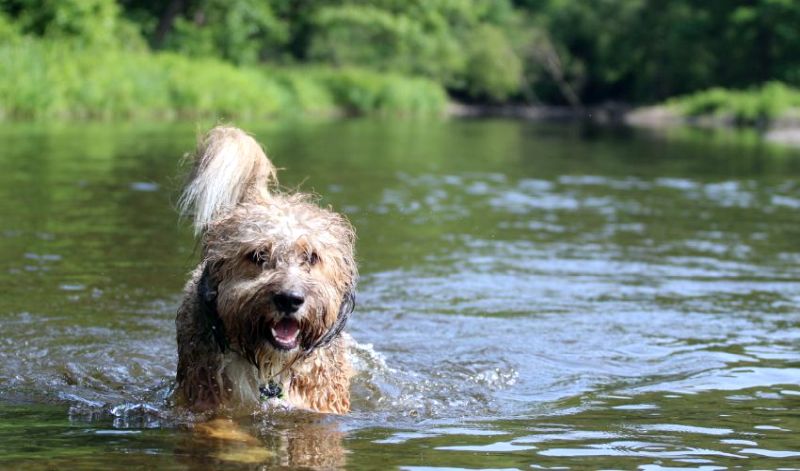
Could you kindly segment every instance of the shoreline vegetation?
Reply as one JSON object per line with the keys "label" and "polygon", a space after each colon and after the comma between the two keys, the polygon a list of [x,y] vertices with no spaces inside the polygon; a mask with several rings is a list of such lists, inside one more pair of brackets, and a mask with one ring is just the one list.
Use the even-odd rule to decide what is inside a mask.
{"label": "shoreline vegetation", "polygon": [[447,104],[447,96],[443,88],[429,79],[377,72],[353,67],[335,69],[309,66],[285,67],[252,66],[240,67],[212,58],[197,59],[166,52],[77,49],[70,45],[21,37],[16,42],[0,44],[0,119],[30,121],[55,120],[105,120],[146,119],[165,120],[211,118],[254,119],[305,115],[316,116],[333,116],[366,114],[425,115],[441,114]]}
{"label": "shoreline vegetation", "polygon": [[446,89],[436,82],[426,78],[379,72],[353,67],[338,68],[307,66],[238,66],[213,58],[191,58],[168,52],[81,49],[72,45],[24,37],[0,45],[0,59],[4,72],[0,77],[0,121],[94,121],[147,120],[166,121],[200,119],[257,119],[297,117],[328,118],[369,115],[409,117],[440,117],[467,118],[490,117],[548,121],[585,121],[657,128],[683,126],[738,128],[746,127],[759,129],[768,141],[800,146],[800,90],[778,82],[743,91],[716,88],[670,99],[657,105],[637,106],[617,103],[589,106],[460,103],[449,97]]}
{"label": "shoreline vegetation", "polygon": [[661,127],[676,125],[755,128],[773,140],[800,143],[800,73],[795,46],[800,40],[800,3],[789,0],[662,1],[654,0],[609,0],[591,4],[581,0],[470,0],[418,2],[379,0],[310,0],[301,4],[279,0],[0,0],[0,121],[85,121],[229,119],[254,120],[292,117],[393,116],[492,116],[545,120],[577,120]]}
{"label": "shoreline vegetation", "polygon": [[633,106],[617,103],[584,107],[549,106],[545,105],[468,105],[450,102],[446,113],[448,117],[465,118],[498,117],[539,121],[586,121],[603,125],[622,125],[651,128],[693,127],[700,128],[755,129],[768,142],[800,148],[800,90],[776,82],[772,82],[760,88],[748,90],[729,90],[717,88],[671,99],[656,105]]}
{"label": "shoreline vegetation", "polygon": [[556,120],[569,120],[582,119],[611,124],[627,124],[654,127],[689,125],[701,127],[726,127],[755,128],[761,130],[795,128],[800,128],[800,90],[778,82],[770,82],[763,86],[747,90],[730,90],[717,87],[687,95],[675,97],[654,105],[633,105],[622,103],[612,103],[583,107],[548,106],[476,105],[451,104],[448,110],[449,115],[460,117],[501,116],[523,119]]}
{"label": "shoreline vegetation", "polygon": [[288,116],[335,117],[366,115],[475,117],[502,117],[537,120],[590,120],[602,123],[622,123],[645,126],[694,125],[704,127],[755,127],[761,129],[800,128],[800,90],[778,82],[747,90],[712,89],[670,99],[655,105],[633,106],[621,102],[589,106],[533,105],[506,103],[464,103],[453,100],[439,83],[423,77],[380,72],[354,67],[331,68],[307,65],[292,66],[237,66],[212,58],[191,58],[168,52],[97,50],[30,38],[0,44],[0,61],[4,72],[0,77],[0,120],[35,121],[58,119],[99,121],[133,119],[176,120],[215,117],[251,119]]}

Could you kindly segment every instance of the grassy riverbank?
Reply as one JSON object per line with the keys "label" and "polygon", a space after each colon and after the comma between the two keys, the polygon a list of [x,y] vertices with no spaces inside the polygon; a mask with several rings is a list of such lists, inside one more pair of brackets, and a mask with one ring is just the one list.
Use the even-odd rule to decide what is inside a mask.
{"label": "grassy riverbank", "polygon": [[[458,116],[465,112],[449,108],[447,93],[441,84],[429,79],[348,67],[252,65],[238,66],[213,58],[193,58],[170,52],[153,52],[148,49],[97,48],[28,37],[18,37],[0,45],[0,119],[23,121],[59,120],[165,120],[209,118],[257,119],[294,116],[391,115],[410,116],[451,114]],[[800,127],[800,90],[778,82],[770,82],[760,87],[744,90],[715,88],[670,99],[656,107],[635,108],[624,117],[631,124],[662,125],[680,123],[725,126]],[[495,108],[467,107],[472,111],[478,109],[489,114],[534,119],[562,119],[602,113],[564,107],[518,107],[503,105]]]}
{"label": "grassy riverbank", "polygon": [[800,122],[800,89],[794,88],[779,82],[770,82],[760,87],[744,90],[735,90],[720,88],[715,88],[671,99],[666,102],[666,106],[683,118],[741,126],[752,126],[767,127],[785,122]]}
{"label": "grassy riverbank", "polygon": [[353,68],[235,66],[217,59],[188,57],[166,52],[133,51],[108,48],[81,48],[76,45],[28,38],[21,38],[0,44],[0,118],[11,120],[83,119],[88,120],[143,119],[230,118],[253,119],[292,115],[344,115],[361,114],[432,115],[444,113],[448,97],[443,88],[431,80]]}

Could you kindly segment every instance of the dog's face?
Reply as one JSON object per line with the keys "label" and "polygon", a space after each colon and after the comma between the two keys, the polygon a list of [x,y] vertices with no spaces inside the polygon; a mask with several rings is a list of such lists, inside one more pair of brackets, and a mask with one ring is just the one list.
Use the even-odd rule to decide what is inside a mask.
{"label": "dog's face", "polygon": [[340,215],[320,208],[299,196],[283,197],[267,205],[244,204],[238,207],[223,219],[209,226],[203,241],[209,276],[217,292],[217,310],[224,326],[228,343],[244,354],[260,368],[276,354],[293,353],[312,346],[321,339],[336,322],[343,310],[352,309],[352,299],[357,273],[354,257],[354,233],[349,223]]}

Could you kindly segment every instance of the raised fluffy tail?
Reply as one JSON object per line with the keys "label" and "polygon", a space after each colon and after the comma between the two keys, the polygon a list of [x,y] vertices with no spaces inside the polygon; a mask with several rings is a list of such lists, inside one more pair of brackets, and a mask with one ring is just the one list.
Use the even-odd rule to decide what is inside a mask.
{"label": "raised fluffy tail", "polygon": [[178,204],[181,216],[192,217],[195,235],[201,234],[210,223],[222,217],[240,203],[262,201],[269,198],[268,185],[277,183],[276,170],[259,144],[250,136],[238,128],[226,126],[218,126],[209,131],[200,142],[194,157],[194,165],[189,182],[181,196]]}

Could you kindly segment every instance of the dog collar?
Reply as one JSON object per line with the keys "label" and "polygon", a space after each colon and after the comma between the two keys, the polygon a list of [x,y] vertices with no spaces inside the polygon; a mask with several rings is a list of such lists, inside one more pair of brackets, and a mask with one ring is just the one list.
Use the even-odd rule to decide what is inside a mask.
{"label": "dog collar", "polygon": [[355,296],[352,291],[348,291],[345,295],[341,304],[337,318],[334,324],[316,343],[303,349],[303,356],[307,358],[314,350],[325,347],[330,344],[333,340],[341,334],[345,327],[349,317],[355,307]]}

